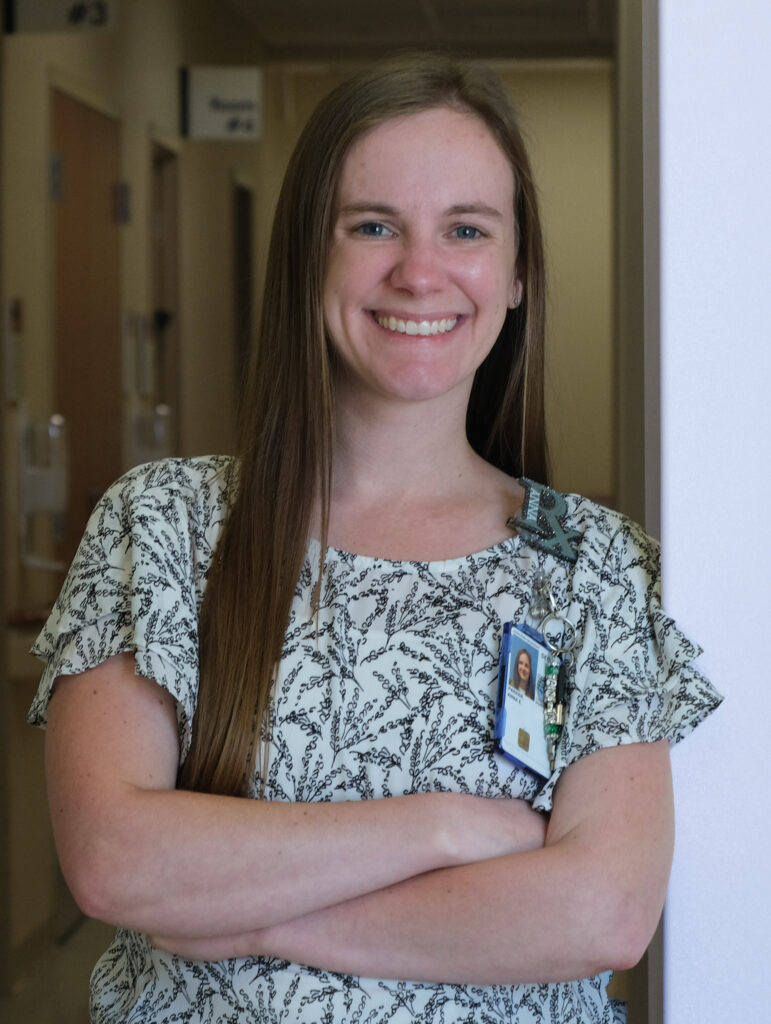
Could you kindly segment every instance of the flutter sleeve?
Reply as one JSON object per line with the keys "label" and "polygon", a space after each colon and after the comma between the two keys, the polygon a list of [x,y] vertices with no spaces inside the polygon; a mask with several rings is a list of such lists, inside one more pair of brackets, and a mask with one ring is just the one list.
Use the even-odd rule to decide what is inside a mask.
{"label": "flutter sleeve", "polygon": [[609,538],[585,536],[575,568],[568,617],[577,626],[578,646],[575,659],[567,716],[555,759],[555,770],[535,799],[533,807],[550,811],[555,787],[563,769],[575,761],[602,748],[637,742],[654,742],[665,738],[673,745],[685,737],[722,702],[722,697],[693,664],[702,652],[662,609],[659,546],[634,523],[618,516],[618,525]]}
{"label": "flutter sleeve", "polygon": [[61,592],[50,615],[31,652],[46,661],[46,667],[27,720],[44,727],[53,684],[57,677],[80,673],[119,653],[134,653],[136,672],[157,682],[176,699],[181,759],[188,752],[198,687],[198,615],[212,552],[227,508],[223,480],[228,466],[221,460],[173,460],[141,466],[125,475],[108,489],[93,512]]}

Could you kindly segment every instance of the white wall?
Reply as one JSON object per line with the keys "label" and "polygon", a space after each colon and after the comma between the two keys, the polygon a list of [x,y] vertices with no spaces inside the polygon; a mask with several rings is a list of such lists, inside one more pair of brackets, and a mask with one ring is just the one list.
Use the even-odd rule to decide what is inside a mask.
{"label": "white wall", "polygon": [[766,992],[771,921],[771,823],[771,682],[769,670],[771,543],[768,526],[771,507],[771,306],[769,296],[771,241],[769,98],[771,94],[771,8],[758,0],[659,0],[661,97],[662,446],[662,527],[665,555],[664,578],[669,608],[705,646],[704,668],[727,697],[724,705],[674,756],[678,822],[676,857],[665,921],[665,1024],[718,1024],[771,1019]]}

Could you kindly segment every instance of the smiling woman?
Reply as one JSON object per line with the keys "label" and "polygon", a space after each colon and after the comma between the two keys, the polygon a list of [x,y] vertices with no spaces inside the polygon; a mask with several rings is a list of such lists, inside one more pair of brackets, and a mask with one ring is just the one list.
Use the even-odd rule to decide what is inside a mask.
{"label": "smiling woman", "polygon": [[[720,702],[692,663],[698,652],[659,607],[658,548],[635,524],[576,495],[560,495],[548,488],[543,407],[544,286],[536,194],[521,136],[497,82],[489,72],[428,55],[374,68],[333,92],[312,117],[289,164],[272,235],[261,335],[244,402],[240,456],[172,460],[140,467],[114,484],[97,507],[37,651],[48,663],[30,718],[48,726],[47,767],[55,837],[63,870],[82,908],[119,928],[92,977],[92,1019],[100,1024],[290,1020],[294,1022],[589,1024],[623,1019],[605,990],[609,972],[639,960],[654,929],[664,900],[672,846],[672,803],[668,750]],[[549,670],[534,720],[554,755],[541,772],[496,752],[499,648],[512,620]]]}
{"label": "smiling woman", "polygon": [[352,145],[344,163],[338,189],[324,297],[326,324],[337,355],[346,370],[339,383],[338,395],[349,400],[357,389],[366,403],[421,399],[433,403],[420,414],[440,417],[448,400],[453,405],[452,424],[464,432],[464,415],[476,370],[489,353],[502,328],[507,308],[515,308],[521,288],[516,269],[513,168],[483,122],[469,113],[439,108],[424,111],[374,127]]}

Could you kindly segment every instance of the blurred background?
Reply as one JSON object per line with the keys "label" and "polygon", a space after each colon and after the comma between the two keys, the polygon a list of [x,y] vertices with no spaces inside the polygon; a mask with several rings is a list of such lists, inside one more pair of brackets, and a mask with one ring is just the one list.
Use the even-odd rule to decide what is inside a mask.
{"label": "blurred background", "polygon": [[[90,510],[106,486],[126,468],[157,457],[231,451],[237,391],[260,310],[260,291],[272,213],[286,160],[309,111],[340,79],[375,57],[398,49],[439,47],[488,61],[499,71],[521,117],[541,194],[549,263],[548,419],[555,486],[589,495],[644,520],[646,504],[643,383],[643,139],[648,112],[644,103],[642,0],[284,0],[120,0],[96,2],[17,0],[6,5],[0,52],[0,381],[2,385],[2,636],[0,648],[0,1015],[3,1021],[85,1022],[87,975],[109,938],[109,929],[80,917],[58,872],[43,789],[42,735],[23,724],[39,670],[27,652],[54,599]],[[630,1024],[648,1020],[648,977],[645,964],[614,983],[630,1002]]]}

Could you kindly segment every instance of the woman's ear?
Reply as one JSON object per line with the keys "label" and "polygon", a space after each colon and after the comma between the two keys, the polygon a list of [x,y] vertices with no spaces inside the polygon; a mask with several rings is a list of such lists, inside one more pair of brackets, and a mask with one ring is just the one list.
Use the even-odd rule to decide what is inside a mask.
{"label": "woman's ear", "polygon": [[523,285],[516,273],[515,272],[511,285],[508,300],[508,308],[513,309],[518,307],[521,303],[523,292]]}

